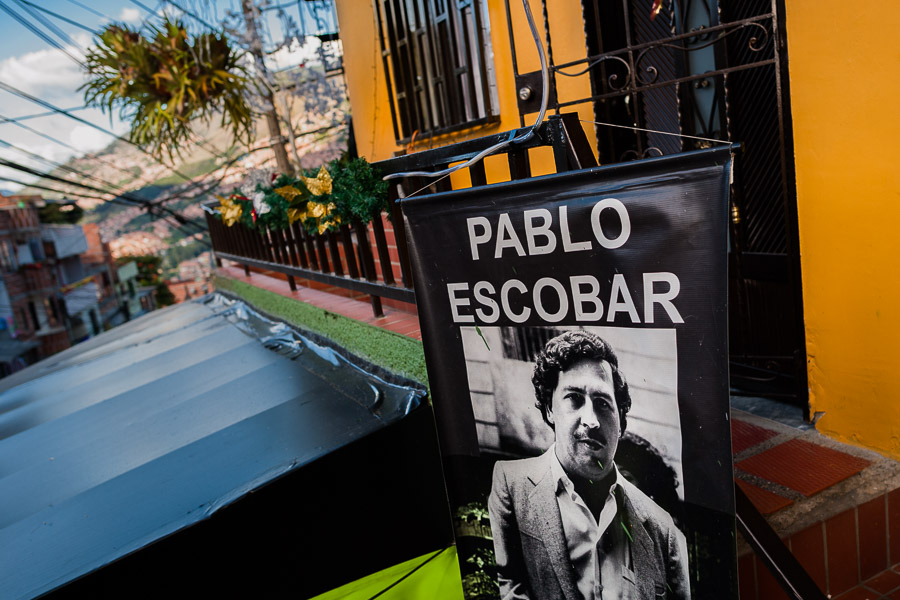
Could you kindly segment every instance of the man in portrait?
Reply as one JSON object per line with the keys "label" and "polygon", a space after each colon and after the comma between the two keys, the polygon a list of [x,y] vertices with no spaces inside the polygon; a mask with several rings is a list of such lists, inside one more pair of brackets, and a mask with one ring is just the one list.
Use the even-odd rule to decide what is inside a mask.
{"label": "man in portrait", "polygon": [[584,331],[569,331],[550,340],[536,359],[533,378],[537,409],[554,432],[555,441],[540,457],[496,462],[488,504],[501,594],[503,599],[565,600],[650,600],[659,598],[690,599],[686,541],[668,513],[621,475],[614,461],[619,439],[624,435],[631,398],[614,350],[602,338]]}

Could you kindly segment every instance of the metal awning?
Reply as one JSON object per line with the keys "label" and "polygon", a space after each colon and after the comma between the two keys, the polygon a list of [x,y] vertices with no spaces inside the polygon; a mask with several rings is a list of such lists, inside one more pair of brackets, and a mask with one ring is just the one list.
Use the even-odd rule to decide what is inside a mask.
{"label": "metal awning", "polygon": [[246,306],[215,296],[157,311],[91,339],[0,381],[0,550],[0,598],[23,598],[43,594],[208,518],[245,495],[337,449],[400,420],[423,399],[423,391],[388,383],[358,368],[334,352],[247,310]]}

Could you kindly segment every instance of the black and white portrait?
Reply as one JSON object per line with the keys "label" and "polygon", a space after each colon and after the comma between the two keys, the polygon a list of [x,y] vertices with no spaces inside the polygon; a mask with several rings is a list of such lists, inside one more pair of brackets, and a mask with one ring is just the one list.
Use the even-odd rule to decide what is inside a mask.
{"label": "black and white portrait", "polygon": [[677,347],[675,330],[601,327],[462,327],[462,337],[468,381],[482,455],[495,459],[488,505],[501,598],[628,600],[690,597],[686,540],[679,526],[683,496],[682,441],[677,392]]}

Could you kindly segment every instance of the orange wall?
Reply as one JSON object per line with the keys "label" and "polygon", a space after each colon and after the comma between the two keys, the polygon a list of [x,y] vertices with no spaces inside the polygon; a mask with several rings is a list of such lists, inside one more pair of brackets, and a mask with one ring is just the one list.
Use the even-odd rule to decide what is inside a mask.
{"label": "orange wall", "polygon": [[[358,151],[370,161],[384,160],[401,149],[395,142],[374,8],[371,0],[336,0],[337,12],[344,52],[344,62]],[[417,142],[415,151],[518,128],[520,124],[505,7],[502,1],[487,0],[494,58],[494,69],[499,98],[500,121],[494,124]],[[555,63],[559,64],[586,56],[580,3],[574,0],[548,0],[548,10]],[[539,70],[539,59],[524,13],[521,0],[510,0],[519,72]],[[588,75],[577,78],[558,78],[560,99],[590,97],[590,85]],[[531,153],[533,174],[551,173],[554,167],[550,149],[539,149]],[[488,158],[485,163],[489,183],[509,180],[506,160]],[[544,38],[540,1],[531,0],[532,10],[542,42]],[[451,178],[454,188],[469,186],[468,173],[460,172]],[[577,108],[582,119],[592,120],[592,110],[587,103]],[[590,125],[586,125],[586,132],[593,146],[594,132]],[[525,124],[533,124],[536,115],[528,115]]]}
{"label": "orange wall", "polygon": [[843,1],[789,0],[786,15],[796,172],[811,413],[824,412],[816,428],[838,439],[867,446],[900,459],[900,277],[896,265],[900,255],[900,153],[896,146],[900,133],[897,104],[900,93],[900,37],[888,22],[890,5],[872,0]]}

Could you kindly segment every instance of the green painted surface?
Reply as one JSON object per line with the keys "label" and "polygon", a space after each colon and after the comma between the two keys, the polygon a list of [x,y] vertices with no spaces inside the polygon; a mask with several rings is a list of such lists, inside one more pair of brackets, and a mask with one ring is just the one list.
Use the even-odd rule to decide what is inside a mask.
{"label": "green painted surface", "polygon": [[440,600],[462,600],[463,594],[457,555],[455,547],[451,547],[437,554],[431,553],[388,568],[315,597],[311,600],[368,600],[376,596],[384,600],[417,599]]}
{"label": "green painted surface", "polygon": [[331,340],[351,353],[395,374],[428,385],[423,347],[420,341],[355,320],[300,301],[284,297],[276,293],[253,286],[240,281],[219,275],[214,275],[213,280],[216,289],[232,293],[256,308],[299,328],[308,330]]}

